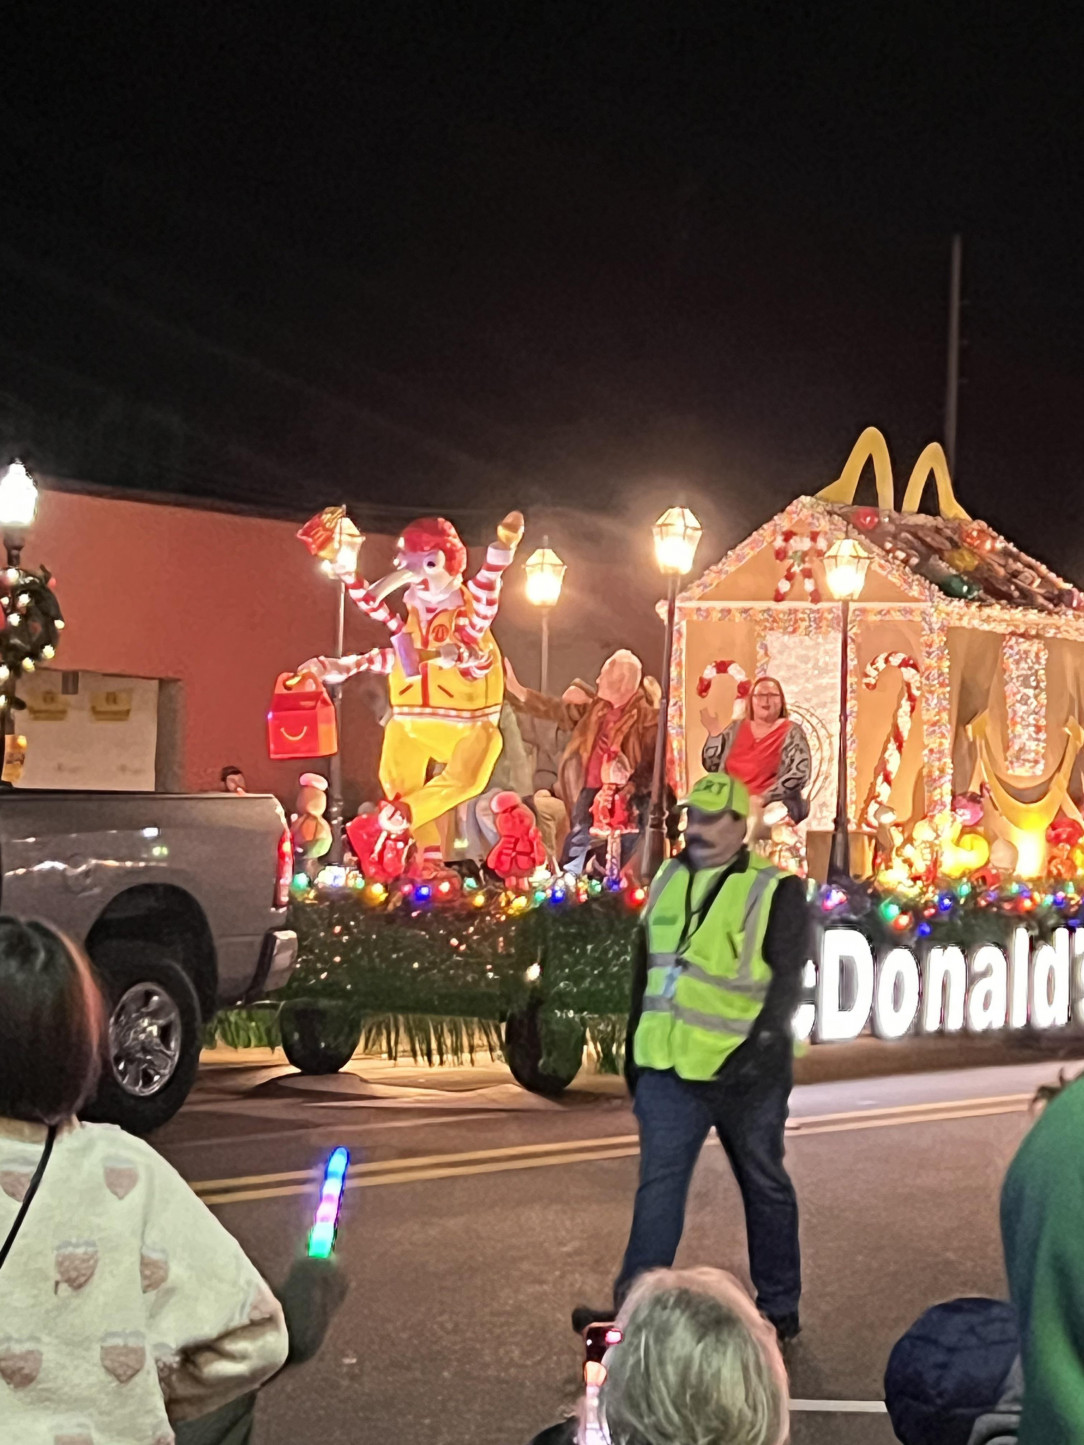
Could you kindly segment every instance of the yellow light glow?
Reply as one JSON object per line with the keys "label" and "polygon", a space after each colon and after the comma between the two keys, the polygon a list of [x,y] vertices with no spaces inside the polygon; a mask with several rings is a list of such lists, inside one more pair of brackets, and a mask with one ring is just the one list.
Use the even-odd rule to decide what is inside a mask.
{"label": "yellow light glow", "polygon": [[1047,847],[1044,828],[1023,829],[1010,826],[1009,830],[1012,842],[1018,851],[1015,871],[1020,878],[1031,879],[1044,875]]}
{"label": "yellow light glow", "polygon": [[702,531],[701,526],[693,513],[686,507],[671,507],[654,523],[653,532],[656,557],[660,570],[667,574],[685,575],[691,571]]}
{"label": "yellow light glow", "polygon": [[529,601],[535,606],[550,608],[556,604],[561,594],[566,565],[548,545],[548,538],[542,547],[534,551],[525,563],[526,593]]}
{"label": "yellow light glow", "polygon": [[829,588],[835,600],[855,601],[861,594],[870,560],[870,556],[856,539],[846,537],[835,541],[828,549],[824,557],[824,567]]}
{"label": "yellow light glow", "polygon": [[25,530],[33,524],[36,512],[37,498],[37,486],[21,462],[15,461],[8,466],[0,479],[0,528],[12,531]]}

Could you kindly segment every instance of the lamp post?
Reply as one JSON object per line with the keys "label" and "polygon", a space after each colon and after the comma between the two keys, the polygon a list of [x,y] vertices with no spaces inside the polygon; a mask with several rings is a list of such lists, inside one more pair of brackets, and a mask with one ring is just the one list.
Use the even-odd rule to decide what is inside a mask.
{"label": "lamp post", "polygon": [[566,565],[550,547],[548,536],[543,536],[543,547],[534,551],[525,562],[526,594],[530,603],[540,609],[541,618],[541,648],[540,689],[543,694],[548,694],[549,668],[549,617],[561,594]]}
{"label": "lamp post", "polygon": [[652,878],[662,863],[665,853],[665,804],[666,756],[671,685],[671,666],[679,579],[691,571],[702,530],[694,514],[685,507],[671,507],[654,523],[653,531],[656,560],[667,581],[667,610],[662,673],[662,692],[657,730],[649,819],[643,846],[642,871],[646,880]]}
{"label": "lamp post", "polygon": [[855,539],[847,537],[835,541],[828,549],[823,560],[828,588],[841,606],[840,708],[837,776],[837,800],[828,871],[829,882],[844,882],[850,880],[850,858],[847,807],[847,733],[848,711],[849,617],[851,602],[856,601],[861,594],[870,560],[869,555]]}
{"label": "lamp post", "polygon": [[0,732],[3,738],[3,768],[0,777],[0,788],[7,791],[21,772],[26,739],[16,735],[14,711],[20,705],[15,694],[20,673],[34,670],[37,660],[52,659],[63,619],[49,584],[49,575],[24,572],[20,564],[27,533],[35,520],[38,487],[24,465],[16,459],[0,475],[0,534],[3,538],[7,567],[0,582],[0,626],[3,630],[0,665]]}
{"label": "lamp post", "polygon": [[[346,514],[346,505],[332,513],[332,535],[322,554],[322,570],[336,581],[337,601],[334,656],[341,659],[344,649],[346,586],[345,577],[356,575],[359,551],[364,538]],[[332,865],[341,865],[343,861],[343,807],[341,751],[342,741],[342,683],[327,684],[327,690],[334,706],[339,747],[328,759],[328,797],[327,820],[332,833],[332,842],[327,856]]]}

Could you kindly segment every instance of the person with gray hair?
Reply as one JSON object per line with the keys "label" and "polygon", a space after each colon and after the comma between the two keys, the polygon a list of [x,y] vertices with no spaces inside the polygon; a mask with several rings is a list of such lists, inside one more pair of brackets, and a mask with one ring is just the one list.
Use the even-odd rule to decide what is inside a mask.
{"label": "person with gray hair", "polygon": [[608,1349],[601,1366],[586,1366],[587,1390],[572,1418],[536,1437],[532,1445],[783,1445],[789,1435],[789,1393],[786,1371],[774,1331],[734,1276],[716,1268],[662,1269],[642,1274],[629,1292],[612,1330],[621,1338]]}

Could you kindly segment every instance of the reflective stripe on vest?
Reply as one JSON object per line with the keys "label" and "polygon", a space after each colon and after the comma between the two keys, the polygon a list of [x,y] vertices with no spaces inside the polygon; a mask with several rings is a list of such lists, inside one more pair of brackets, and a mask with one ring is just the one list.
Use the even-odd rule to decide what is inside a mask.
{"label": "reflective stripe on vest", "polygon": [[704,1079],[712,1077],[728,1056],[750,1032],[767,995],[772,973],[761,951],[773,894],[782,873],[759,858],[751,858],[743,871],[724,875],[720,886],[710,882],[701,895],[709,904],[699,918],[689,899],[695,878],[680,859],[665,864],[653,882],[645,917],[650,953],[642,1014],[633,1044],[635,1060],[640,1066],[676,1070],[683,1078]]}

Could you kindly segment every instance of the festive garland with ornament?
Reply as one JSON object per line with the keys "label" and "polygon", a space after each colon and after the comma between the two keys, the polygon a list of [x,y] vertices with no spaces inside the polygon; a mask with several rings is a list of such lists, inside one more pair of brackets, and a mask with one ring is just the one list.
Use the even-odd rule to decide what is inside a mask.
{"label": "festive garland with ornament", "polygon": [[882,674],[889,668],[898,669],[903,679],[903,687],[889,734],[886,739],[863,815],[865,826],[874,829],[878,826],[880,811],[887,803],[901,763],[902,751],[910,732],[921,689],[921,673],[918,663],[910,655],[897,651],[888,651],[878,655],[866,666],[863,681],[866,690],[875,689]]}
{"label": "festive garland with ornament", "polygon": [[0,628],[0,712],[25,708],[25,703],[16,694],[17,683],[23,673],[32,672],[39,663],[50,660],[55,654],[64,622],[54,589],[54,579],[45,567],[38,573],[14,565],[0,570],[0,616],[3,624]]}

